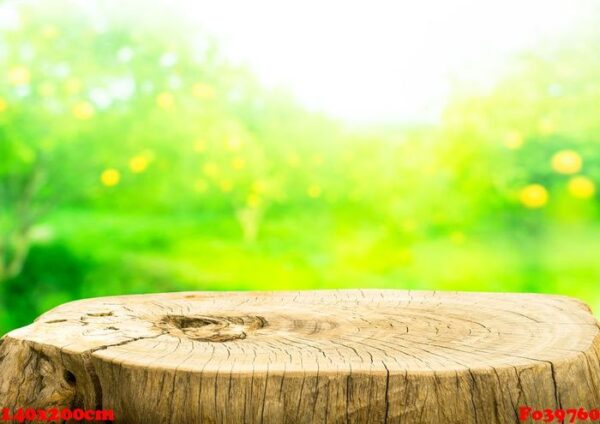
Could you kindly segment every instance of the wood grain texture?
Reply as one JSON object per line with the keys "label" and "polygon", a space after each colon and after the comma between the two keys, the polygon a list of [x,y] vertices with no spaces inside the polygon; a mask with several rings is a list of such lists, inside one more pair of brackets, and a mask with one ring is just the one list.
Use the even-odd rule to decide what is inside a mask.
{"label": "wood grain texture", "polygon": [[294,292],[194,292],[99,298],[65,304],[39,317],[35,323],[4,336],[0,350],[0,407],[56,407],[111,408],[119,423],[477,423],[518,423],[518,407],[525,404],[535,408],[600,408],[600,341],[598,324],[583,302],[559,296],[382,290],[339,290]]}

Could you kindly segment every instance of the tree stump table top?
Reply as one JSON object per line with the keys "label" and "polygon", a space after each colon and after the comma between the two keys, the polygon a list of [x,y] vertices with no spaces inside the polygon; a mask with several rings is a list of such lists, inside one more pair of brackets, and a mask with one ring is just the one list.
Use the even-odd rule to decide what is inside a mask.
{"label": "tree stump table top", "polygon": [[75,407],[113,410],[118,423],[297,423],[344,422],[369,423],[518,423],[520,406],[539,408],[600,408],[600,327],[585,304],[567,297],[539,295],[381,290],[334,290],[290,292],[191,292],[98,298],[64,304],[39,317],[34,324],[7,334],[0,348],[0,407]]}

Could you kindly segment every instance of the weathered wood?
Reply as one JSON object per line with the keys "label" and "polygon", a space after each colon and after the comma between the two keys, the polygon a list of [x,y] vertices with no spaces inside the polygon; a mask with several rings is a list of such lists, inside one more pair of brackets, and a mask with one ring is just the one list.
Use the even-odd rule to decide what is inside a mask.
{"label": "weathered wood", "polygon": [[393,289],[291,292],[196,292],[99,298],[65,304],[39,317],[34,324],[5,335],[0,348],[0,407],[74,407],[114,409],[117,422],[126,423],[476,423],[518,423],[518,408],[524,404],[536,408],[600,408],[600,341],[598,324],[583,303],[566,297],[536,295],[398,291]]}

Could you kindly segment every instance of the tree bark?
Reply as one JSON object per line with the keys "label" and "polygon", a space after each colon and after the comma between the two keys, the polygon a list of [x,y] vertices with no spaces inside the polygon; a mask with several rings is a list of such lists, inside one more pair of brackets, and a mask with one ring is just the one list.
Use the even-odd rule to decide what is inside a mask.
{"label": "tree bark", "polygon": [[113,409],[116,422],[125,423],[477,423],[519,423],[519,408],[526,405],[535,409],[600,408],[600,341],[598,324],[583,302],[560,296],[381,290],[342,290],[293,292],[193,292],[99,298],[65,304],[39,317],[34,324],[5,335],[0,348],[0,407]]}

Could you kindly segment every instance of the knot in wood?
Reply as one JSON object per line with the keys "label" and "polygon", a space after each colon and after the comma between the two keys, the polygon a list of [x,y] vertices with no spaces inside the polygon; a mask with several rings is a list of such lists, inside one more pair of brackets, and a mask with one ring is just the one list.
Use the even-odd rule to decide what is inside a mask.
{"label": "knot in wood", "polygon": [[158,327],[173,335],[180,337],[185,337],[192,340],[210,342],[223,342],[244,339],[255,331],[266,326],[267,322],[263,317],[246,315],[239,316],[193,315],[166,315],[159,322]]}

